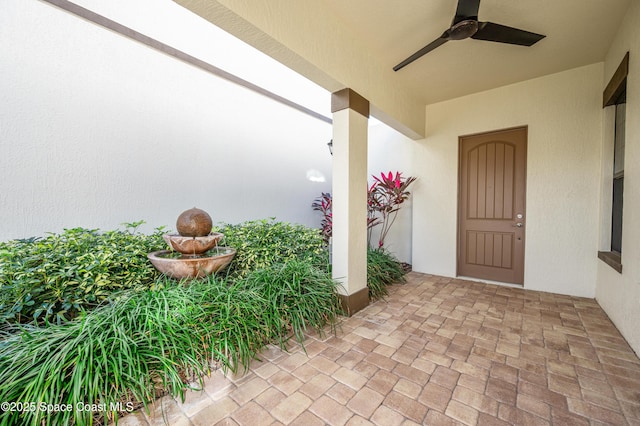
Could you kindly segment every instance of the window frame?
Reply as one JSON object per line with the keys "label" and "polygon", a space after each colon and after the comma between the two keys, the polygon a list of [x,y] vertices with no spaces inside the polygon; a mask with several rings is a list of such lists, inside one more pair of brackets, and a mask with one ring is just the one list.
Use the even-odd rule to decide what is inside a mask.
{"label": "window frame", "polygon": [[[618,272],[622,273],[622,242],[623,231],[622,213],[624,194],[624,166],[622,163],[622,170],[615,170],[616,166],[616,148],[620,148],[619,132],[619,117],[616,115],[614,127],[614,138],[613,143],[614,154],[611,187],[611,192],[612,200],[610,212],[611,216],[611,224],[609,245],[610,251],[598,251],[598,258],[602,260]],[[626,104],[626,84],[628,72],[629,58],[629,53],[628,51],[603,92],[603,108],[614,106],[617,115],[619,111],[618,105],[622,104]],[[626,115],[626,106],[624,110]],[[624,151],[624,145],[621,149]],[[619,227],[615,226],[619,223]],[[624,128],[623,133],[624,139]]]}

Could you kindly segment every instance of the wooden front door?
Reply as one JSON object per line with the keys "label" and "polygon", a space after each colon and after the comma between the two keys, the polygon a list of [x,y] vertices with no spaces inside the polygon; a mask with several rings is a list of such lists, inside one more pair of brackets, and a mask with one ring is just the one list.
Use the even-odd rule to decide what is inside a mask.
{"label": "wooden front door", "polygon": [[523,127],[476,135],[459,137],[459,190],[457,275],[517,284],[524,284],[524,253],[526,220],[525,207],[526,173],[527,127]]}

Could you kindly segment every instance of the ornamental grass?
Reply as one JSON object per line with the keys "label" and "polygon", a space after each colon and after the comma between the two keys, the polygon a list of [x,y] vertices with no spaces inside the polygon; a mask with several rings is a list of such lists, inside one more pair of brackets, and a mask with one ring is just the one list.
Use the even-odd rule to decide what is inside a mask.
{"label": "ornamental grass", "polygon": [[[124,412],[143,407],[160,396],[169,395],[184,400],[185,390],[202,388],[204,378],[218,368],[235,373],[248,367],[266,344],[277,343],[284,349],[291,338],[302,343],[308,330],[335,332],[341,305],[336,283],[331,277],[328,252],[317,230],[268,220],[223,226],[229,244],[239,247],[235,262],[225,276],[179,282],[157,277],[143,255],[159,243],[161,230],[148,237],[131,232],[72,229],[58,236],[0,244],[0,401],[14,403],[13,410],[0,409],[0,425],[84,425],[115,422]],[[386,286],[402,280],[404,272],[400,263],[385,249],[368,251],[368,279],[370,299],[376,300],[387,294]]]}
{"label": "ornamental grass", "polygon": [[[0,400],[53,404],[76,406],[81,404],[107,408],[119,401],[127,401],[129,408],[145,405],[161,395],[167,394],[184,399],[185,390],[202,388],[204,376],[209,375],[216,366],[234,372],[247,367],[267,343],[277,341],[283,345],[294,335],[301,343],[306,326],[321,332],[328,323],[334,326],[339,312],[335,284],[326,274],[305,263],[293,261],[259,271],[230,285],[224,280],[213,277],[183,285],[168,283],[162,289],[121,293],[104,305],[63,324],[51,324],[45,327],[15,326],[6,331],[0,343]],[[98,413],[105,422],[116,420],[119,412],[107,409],[101,412],[73,410],[48,412],[38,409],[20,413],[7,411],[0,413],[0,425],[28,425],[93,424]]]}

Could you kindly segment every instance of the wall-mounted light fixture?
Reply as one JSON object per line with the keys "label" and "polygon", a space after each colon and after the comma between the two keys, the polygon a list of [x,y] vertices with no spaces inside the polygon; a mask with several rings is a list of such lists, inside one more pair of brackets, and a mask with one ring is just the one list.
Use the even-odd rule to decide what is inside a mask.
{"label": "wall-mounted light fixture", "polygon": [[328,147],[331,155],[333,155],[332,146],[333,148],[333,142],[331,139],[327,144]]}

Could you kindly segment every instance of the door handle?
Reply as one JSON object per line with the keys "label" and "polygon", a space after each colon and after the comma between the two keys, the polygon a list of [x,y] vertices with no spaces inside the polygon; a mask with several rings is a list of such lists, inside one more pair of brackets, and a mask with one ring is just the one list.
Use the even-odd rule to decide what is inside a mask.
{"label": "door handle", "polygon": [[514,227],[518,227],[519,228],[523,227],[523,223],[522,222],[519,222],[515,223]]}

